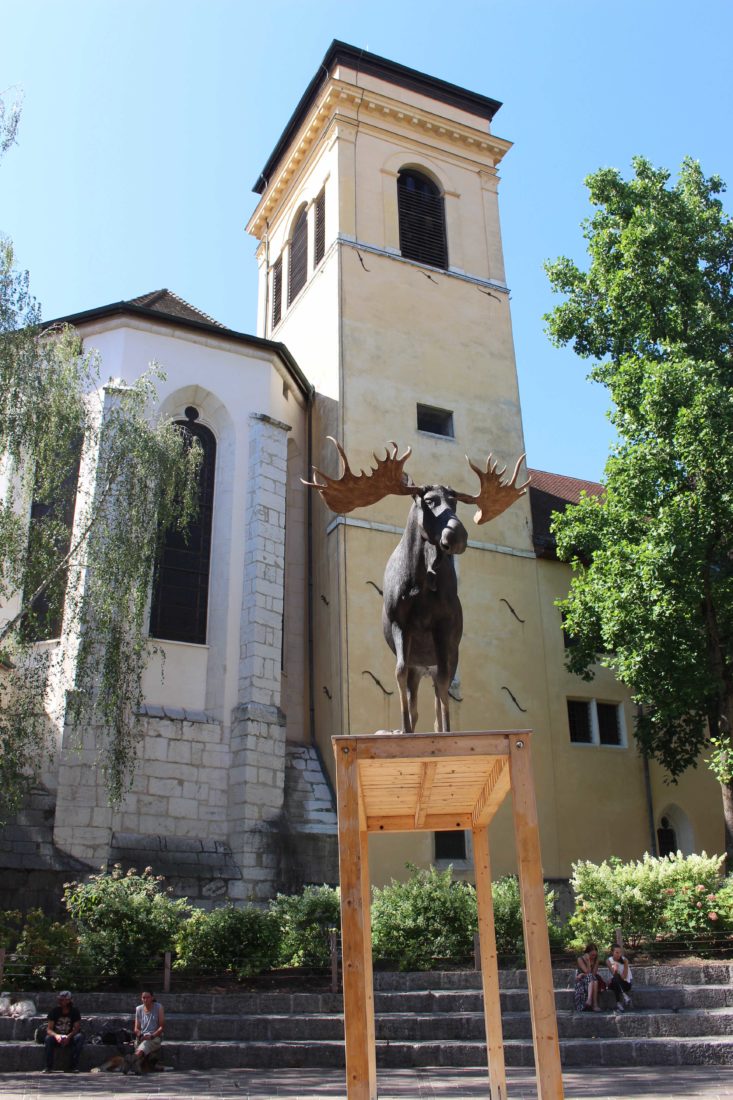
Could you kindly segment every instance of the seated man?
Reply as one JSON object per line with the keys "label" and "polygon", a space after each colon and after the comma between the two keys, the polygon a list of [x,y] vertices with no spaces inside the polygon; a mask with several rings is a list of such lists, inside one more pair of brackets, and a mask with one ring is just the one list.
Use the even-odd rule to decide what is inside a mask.
{"label": "seated man", "polygon": [[163,1007],[154,997],[151,991],[143,991],[141,995],[141,1004],[136,1008],[134,1025],[135,1045],[134,1071],[139,1073],[143,1070],[153,1069],[156,1064],[158,1053],[161,1047],[165,1021],[165,1015]]}
{"label": "seated man", "polygon": [[68,991],[63,991],[58,994],[58,1005],[49,1012],[47,1026],[47,1034],[45,1039],[46,1073],[52,1072],[55,1050],[69,1049],[69,1064],[67,1072],[79,1072],[79,1060],[85,1037],[81,1034],[81,1014],[72,1002],[72,994]]}
{"label": "seated man", "polygon": [[628,959],[623,954],[623,947],[617,944],[611,948],[611,953],[607,960],[607,965],[611,976],[608,985],[614,992],[616,999],[616,1012],[620,1014],[631,1007],[631,999],[630,995],[632,984],[632,974]]}

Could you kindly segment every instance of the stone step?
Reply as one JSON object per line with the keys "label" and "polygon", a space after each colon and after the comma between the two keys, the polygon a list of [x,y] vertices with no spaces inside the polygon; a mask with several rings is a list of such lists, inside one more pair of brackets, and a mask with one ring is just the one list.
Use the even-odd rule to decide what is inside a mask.
{"label": "stone step", "polygon": [[[233,1041],[237,1042],[307,1040],[343,1040],[343,1015],[310,1013],[305,1015],[239,1015],[198,1016],[181,1014],[169,1015],[166,1022],[166,1042]],[[679,1037],[733,1035],[733,1008],[711,1010],[635,1011],[622,1014],[558,1012],[558,1030],[561,1038],[576,1039]],[[377,1014],[375,1022],[377,1038],[391,1041],[414,1042],[485,1039],[483,1012],[432,1013],[396,1012],[388,1014]],[[42,1016],[25,1020],[0,1019],[0,1041],[33,1041],[37,1027],[44,1022]],[[503,1013],[503,1031],[505,1039],[531,1039],[531,1020],[528,1012]],[[84,1019],[87,1037],[130,1026],[127,1016],[92,1016]]]}
{"label": "stone step", "polygon": [[[207,995],[193,994],[161,994],[167,1015],[188,1014],[201,1017],[234,1014],[253,1015],[327,1013],[344,1011],[342,995],[328,992],[300,993],[264,992]],[[446,1013],[482,1011],[483,1000],[481,989],[436,987],[413,991],[392,990],[375,992],[375,1008],[377,1012],[442,1012]],[[715,984],[700,985],[675,983],[656,987],[634,983],[634,1003],[637,1008],[660,1011],[687,1008],[718,1008],[733,1007],[733,985]],[[132,1019],[135,997],[125,993],[82,993],[77,995],[76,1002],[84,1017],[107,1014]],[[528,990],[519,987],[501,989],[502,1012],[529,1011]],[[17,998],[33,999],[39,1013],[45,1015],[56,1003],[55,994],[13,994]],[[572,1009],[573,988],[555,986],[555,1000],[558,1011]],[[613,1007],[614,999],[610,991],[601,995],[601,1006],[609,1009]]]}
{"label": "stone step", "polygon": [[[179,1070],[242,1068],[274,1069],[279,1068],[342,1068],[345,1063],[343,1042],[335,1040],[309,1041],[288,1040],[275,1043],[222,1041],[192,1042],[165,1042],[162,1062]],[[733,1065],[733,1036],[721,1036],[714,1038],[611,1038],[560,1040],[562,1065],[604,1067],[666,1065]],[[481,1067],[486,1065],[486,1050],[484,1042],[461,1039],[421,1042],[377,1040],[377,1065],[383,1068],[404,1068],[433,1066],[458,1067]],[[7,1042],[0,1045],[0,1072],[31,1072],[42,1068],[44,1059],[43,1047],[32,1043]],[[506,1039],[505,1057],[507,1066],[532,1066],[534,1057],[530,1040]],[[86,1045],[82,1055],[82,1069],[103,1064],[114,1048]]]}

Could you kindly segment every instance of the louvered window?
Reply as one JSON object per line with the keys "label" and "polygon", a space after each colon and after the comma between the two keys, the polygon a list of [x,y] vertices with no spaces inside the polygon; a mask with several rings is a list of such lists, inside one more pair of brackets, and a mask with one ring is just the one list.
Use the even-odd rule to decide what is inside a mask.
{"label": "louvered window", "polygon": [[399,174],[397,183],[400,249],[403,256],[434,267],[447,268],[448,264],[444,203],[443,196],[438,188],[431,180],[419,173],[411,170],[403,170]]}
{"label": "louvered window", "polygon": [[288,305],[290,305],[305,284],[307,276],[308,244],[307,237],[308,233],[306,208],[303,208],[297,218],[293,230],[290,247],[289,266]]}
{"label": "louvered window", "polygon": [[323,189],[316,198],[314,206],[314,266],[318,265],[325,255],[325,189]]}
{"label": "louvered window", "polygon": [[282,257],[279,257],[273,266],[272,273],[272,324],[274,328],[280,321],[282,314]]}
{"label": "louvered window", "polygon": [[203,459],[199,470],[198,515],[185,532],[166,531],[154,581],[150,626],[150,633],[154,638],[201,644],[206,643],[206,635],[216,448],[215,438],[209,429],[195,422],[198,417],[198,411],[191,406],[186,412],[188,420],[179,424],[188,437],[198,439],[203,451]]}

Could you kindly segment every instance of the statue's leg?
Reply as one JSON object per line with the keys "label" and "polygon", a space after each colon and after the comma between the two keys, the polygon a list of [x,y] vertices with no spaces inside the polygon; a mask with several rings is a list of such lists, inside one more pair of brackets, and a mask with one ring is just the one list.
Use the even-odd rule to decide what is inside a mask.
{"label": "statue's leg", "polygon": [[421,676],[420,670],[410,666],[407,673],[407,688],[408,706],[410,714],[411,731],[415,732],[418,718],[417,705],[418,692]]}
{"label": "statue's leg", "polygon": [[433,635],[437,659],[435,671],[432,675],[435,694],[435,733],[450,732],[449,693],[449,688],[455,672],[455,661],[450,658],[449,654],[451,651],[441,630],[435,630]]}
{"label": "statue's leg", "polygon": [[392,632],[396,657],[396,666],[395,673],[400,696],[402,716],[402,732],[407,733],[413,732],[408,697],[408,670],[405,652],[404,637],[401,627],[396,623],[392,623]]}

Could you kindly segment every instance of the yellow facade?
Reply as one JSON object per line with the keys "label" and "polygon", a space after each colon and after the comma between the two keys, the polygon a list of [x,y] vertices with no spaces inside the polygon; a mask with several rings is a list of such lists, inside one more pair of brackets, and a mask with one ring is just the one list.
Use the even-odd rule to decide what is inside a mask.
{"label": "yellow facade", "polygon": [[[470,493],[478,489],[464,456],[481,461],[490,451],[510,467],[525,449],[498,213],[498,165],[511,145],[490,132],[495,103],[467,93],[449,95],[446,86],[388,63],[360,65],[350,51],[331,48],[329,64],[299,106],[261,180],[261,199],[247,228],[260,240],[260,334],[285,343],[317,390],[312,429],[313,464],[334,476],[338,460],[327,434],[341,440],[355,471],[370,464],[372,452],[391,440],[413,449],[407,468],[417,484],[442,483]],[[468,730],[532,728],[545,877],[567,877],[574,859],[638,858],[648,847],[663,804],[672,806],[698,849],[722,850],[722,825],[716,784],[706,769],[690,775],[671,793],[654,767],[648,784],[632,737],[633,715],[627,694],[605,669],[588,685],[565,671],[561,621],[554,601],[566,592],[569,576],[564,565],[536,558],[527,495],[500,518],[475,528],[467,505],[461,507],[471,543],[457,564],[465,624],[452,716],[453,729]],[[400,720],[392,654],[382,639],[380,589],[385,563],[398,541],[410,503],[392,497],[342,518],[334,516],[314,493],[313,512],[314,699],[316,738],[327,766],[331,766],[331,735],[398,727]],[[404,168],[417,169],[438,186],[444,201],[449,267],[439,270],[401,256],[396,179]],[[625,747],[572,744],[568,730],[567,698],[623,704]],[[289,303],[287,295],[289,248],[295,218],[325,191],[325,255],[314,265],[314,219],[309,216],[308,269],[306,285]],[[372,866],[376,883],[404,875],[406,861],[427,865],[434,857],[432,833],[373,838]],[[506,806],[491,827],[495,875],[515,869],[511,823]],[[418,402],[453,412],[454,439],[417,431]],[[429,681],[422,682],[417,731],[433,729],[433,695]],[[284,266],[282,316],[273,326],[273,266],[280,257]]]}

